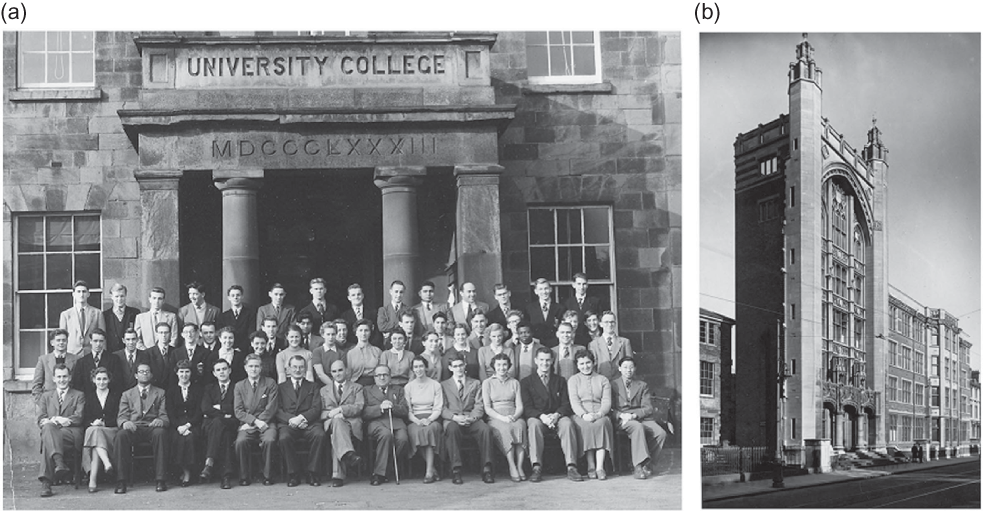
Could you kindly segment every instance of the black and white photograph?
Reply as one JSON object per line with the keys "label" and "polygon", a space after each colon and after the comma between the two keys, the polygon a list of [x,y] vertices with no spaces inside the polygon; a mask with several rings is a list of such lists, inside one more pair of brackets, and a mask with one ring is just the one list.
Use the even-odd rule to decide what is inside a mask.
{"label": "black and white photograph", "polygon": [[783,33],[704,33],[700,35],[700,230],[699,335],[700,471],[704,507],[774,508],[807,507],[980,507],[980,33]]}
{"label": "black and white photograph", "polygon": [[682,51],[679,31],[226,31],[26,30],[3,32],[3,507],[9,509],[327,509],[680,509],[682,494],[682,457]]}

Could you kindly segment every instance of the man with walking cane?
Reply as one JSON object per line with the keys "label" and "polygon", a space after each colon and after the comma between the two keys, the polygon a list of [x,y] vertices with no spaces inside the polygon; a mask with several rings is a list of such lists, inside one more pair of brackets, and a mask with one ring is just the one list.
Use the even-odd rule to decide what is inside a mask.
{"label": "man with walking cane", "polygon": [[375,455],[370,484],[376,486],[388,481],[386,475],[390,454],[392,456],[397,485],[399,481],[397,463],[397,457],[407,449],[408,441],[405,421],[408,410],[402,386],[391,385],[391,371],[387,365],[378,365],[374,371],[375,384],[365,387],[364,394],[365,405],[363,409],[363,418],[367,424],[367,432],[375,445]]}

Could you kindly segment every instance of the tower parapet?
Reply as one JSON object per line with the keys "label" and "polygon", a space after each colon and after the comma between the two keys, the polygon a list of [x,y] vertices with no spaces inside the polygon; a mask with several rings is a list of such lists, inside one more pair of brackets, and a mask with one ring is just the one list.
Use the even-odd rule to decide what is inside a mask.
{"label": "tower parapet", "polygon": [[803,33],[803,41],[796,46],[796,61],[789,64],[789,83],[790,85],[799,80],[807,80],[815,83],[818,87],[822,88],[822,71],[815,62],[813,55],[815,48],[808,42],[808,33]]}

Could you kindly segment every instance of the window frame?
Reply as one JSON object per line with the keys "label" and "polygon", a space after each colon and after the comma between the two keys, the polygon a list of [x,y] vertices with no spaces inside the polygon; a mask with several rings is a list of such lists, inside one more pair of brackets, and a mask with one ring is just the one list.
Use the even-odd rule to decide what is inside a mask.
{"label": "window frame", "polygon": [[[40,31],[45,41],[45,48],[40,51],[33,50],[26,53],[43,55],[45,65],[44,74],[46,82],[25,82],[24,57],[25,53],[22,42],[23,32],[17,32],[16,52],[17,88],[36,90],[77,89],[96,88],[96,66],[96,31],[74,31]],[[69,82],[48,82],[47,69],[47,62],[51,53],[66,53],[69,75]],[[92,61],[92,81],[86,82],[73,81],[72,76],[74,72],[72,60],[72,55],[91,53]],[[65,51],[51,51],[47,49],[48,33],[62,32],[68,34],[69,49]],[[76,51],[72,49],[73,33],[80,33],[85,32],[91,34],[92,48],[88,51]]]}
{"label": "window frame", "polygon": [[[700,360],[700,387],[699,389],[701,397],[714,397],[714,382],[716,375],[716,364],[712,362],[704,360]],[[709,393],[704,392],[706,383],[709,385]],[[707,376],[707,372],[710,374]]]}
{"label": "window frame", "polygon": [[[601,57],[601,31],[557,31],[528,31],[524,33],[526,40],[524,47],[527,60],[527,79],[529,84],[538,85],[542,84],[557,85],[582,85],[603,83],[603,69]],[[562,45],[567,47],[567,42],[559,45],[549,43],[549,32],[560,32],[564,34],[571,34],[571,41],[569,45],[570,49],[578,45],[583,47],[584,43],[572,43],[572,36],[573,32],[592,32],[594,40],[594,59],[595,73],[591,75],[558,75],[528,76],[528,67],[529,49],[528,36],[529,32],[541,32],[546,34],[547,62],[546,63],[547,70],[550,70],[549,48]],[[543,46],[538,43],[532,46]]]}
{"label": "window frame", "polygon": [[[716,445],[717,443],[714,439],[715,417],[700,417],[700,439],[701,445],[707,446],[708,445]],[[704,436],[705,431],[705,426],[709,426],[708,435]]]}

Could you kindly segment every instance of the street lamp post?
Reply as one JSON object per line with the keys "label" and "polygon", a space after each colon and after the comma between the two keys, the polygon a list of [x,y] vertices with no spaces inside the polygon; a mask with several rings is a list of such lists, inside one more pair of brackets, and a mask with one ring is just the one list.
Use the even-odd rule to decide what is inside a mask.
{"label": "street lamp post", "polygon": [[776,446],[774,460],[773,488],[785,488],[783,475],[784,457],[783,449],[784,445],[784,421],[785,403],[787,395],[786,390],[786,381],[790,376],[787,371],[785,360],[785,325],[783,319],[779,318],[776,322],[777,351],[776,392],[777,411],[776,416]]}

